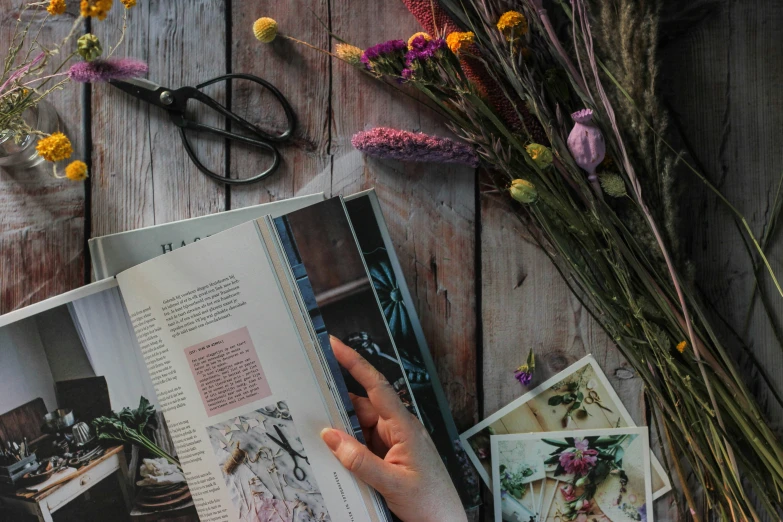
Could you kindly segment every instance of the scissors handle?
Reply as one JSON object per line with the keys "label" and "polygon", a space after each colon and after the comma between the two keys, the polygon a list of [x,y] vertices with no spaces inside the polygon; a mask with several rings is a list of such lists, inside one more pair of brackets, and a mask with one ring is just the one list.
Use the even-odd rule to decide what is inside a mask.
{"label": "scissors handle", "polygon": [[[268,143],[243,136],[230,133],[221,129],[190,121],[186,121],[184,125],[179,127],[181,140],[188,155],[199,170],[210,178],[218,182],[230,185],[241,185],[254,183],[273,173],[278,167],[280,163],[280,153],[275,147]],[[241,142],[263,148],[272,154],[272,164],[265,170],[259,174],[248,178],[237,179],[220,176],[207,168],[198,158],[192,148],[186,134],[185,129],[201,131],[206,131],[232,140]]]}
{"label": "scissors handle", "polygon": [[293,470],[294,475],[296,479],[301,481],[305,479],[305,474],[304,470],[300,467],[296,461],[296,458],[294,457],[295,466]]}
{"label": "scissors handle", "polygon": [[[236,73],[219,76],[193,87],[183,87],[173,92],[176,100],[194,99],[204,104],[225,117],[234,124],[248,132],[252,136],[246,136],[189,120],[184,115],[184,110],[170,113],[173,120],[180,129],[180,135],[188,155],[199,170],[213,180],[229,185],[243,185],[255,183],[271,174],[279,167],[281,156],[273,144],[287,142],[292,136],[296,126],[296,118],[292,107],[280,91],[268,82],[254,75]],[[270,134],[230,110],[200,90],[208,85],[232,79],[242,79],[251,81],[260,85],[271,92],[283,109],[287,122],[286,129],[280,134]],[[261,173],[251,177],[238,179],[220,176],[207,168],[197,157],[186,135],[185,130],[204,132],[249,145],[264,149],[272,155],[272,163]]]}
{"label": "scissors handle", "polygon": [[[192,92],[188,92],[193,98],[208,105],[244,128],[268,141],[276,143],[282,143],[290,139],[296,127],[296,117],[291,105],[280,91],[270,83],[257,76],[239,73],[235,73],[220,76],[197,85]],[[281,134],[275,135],[268,133],[236,114],[230,111],[210,97],[199,90],[205,87],[223,81],[233,79],[242,79],[251,81],[260,85],[271,92],[283,109],[287,122],[286,128]]]}

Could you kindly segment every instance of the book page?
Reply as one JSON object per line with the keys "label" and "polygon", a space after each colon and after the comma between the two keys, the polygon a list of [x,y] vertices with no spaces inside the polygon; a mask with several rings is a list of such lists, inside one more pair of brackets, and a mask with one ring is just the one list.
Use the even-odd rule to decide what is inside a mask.
{"label": "book page", "polygon": [[117,277],[143,355],[202,521],[261,519],[274,513],[285,513],[283,520],[322,520],[345,521],[373,520],[362,499],[358,482],[338,462],[319,438],[320,430],[334,424],[316,374],[324,369],[312,367],[292,316],[254,221],[175,251],[123,272]]}

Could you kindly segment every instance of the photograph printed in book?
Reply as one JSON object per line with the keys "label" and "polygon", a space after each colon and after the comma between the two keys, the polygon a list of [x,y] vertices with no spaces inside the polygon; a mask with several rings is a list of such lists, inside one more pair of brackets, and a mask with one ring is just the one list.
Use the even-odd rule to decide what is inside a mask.
{"label": "photograph printed in book", "polygon": [[[411,327],[411,317],[401,294],[398,281],[378,227],[378,217],[374,215],[368,199],[361,197],[351,202],[351,220],[340,198],[335,198],[291,213],[276,220],[279,232],[287,248],[289,260],[296,259],[302,268],[292,267],[301,291],[305,278],[314,302],[307,304],[317,330],[323,322],[322,347],[334,364],[330,363],[337,381],[345,382],[345,390],[361,396],[367,395],[349,374],[341,370],[331,354],[327,332],[358,351],[386,377],[410,412],[418,417],[429,431],[467,508],[477,504],[477,484],[467,459],[458,449],[458,440],[450,435],[446,419],[453,425],[447,403],[438,400],[430,371],[424,363],[423,352]],[[364,244],[380,246],[370,248],[366,256]],[[361,237],[359,250],[354,232]],[[353,410],[346,392],[347,408]],[[375,222],[375,229],[367,227]],[[354,223],[362,223],[356,229]]]}
{"label": "photograph printed in book", "polygon": [[285,401],[278,401],[215,424],[207,428],[210,441],[230,493],[232,503],[239,513],[239,520],[251,522],[327,522],[331,520],[298,434],[290,409]]}
{"label": "photograph printed in book", "polygon": [[0,327],[0,381],[4,384],[0,398],[0,500],[0,520],[19,520],[25,508],[45,503],[78,484],[90,484],[88,496],[65,496],[57,508],[57,516],[75,520],[122,519],[131,511],[149,515],[165,511],[193,509],[192,499],[177,459],[177,455],[118,288],[112,279],[75,291],[68,297],[14,321],[4,321]]}

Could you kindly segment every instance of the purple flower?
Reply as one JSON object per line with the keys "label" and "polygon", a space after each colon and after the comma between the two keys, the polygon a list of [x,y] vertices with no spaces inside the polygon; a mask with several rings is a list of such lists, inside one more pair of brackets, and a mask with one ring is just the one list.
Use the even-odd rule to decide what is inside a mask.
{"label": "purple flower", "polygon": [[407,44],[402,40],[391,40],[367,48],[362,54],[361,59],[367,69],[380,74],[400,74],[404,64],[404,59],[407,48]]}
{"label": "purple flower", "polygon": [[406,65],[410,66],[417,60],[425,61],[439,56],[439,52],[448,47],[445,40],[441,38],[427,40],[420,36],[414,39],[411,47],[406,56]]}
{"label": "purple flower", "polygon": [[524,386],[528,386],[532,380],[533,375],[531,371],[524,370],[520,366],[514,373],[516,379]]}
{"label": "purple flower", "polygon": [[638,512],[641,518],[640,517],[640,522],[647,522],[647,511],[646,504],[645,502],[638,510]]}
{"label": "purple flower", "polygon": [[351,141],[355,148],[368,155],[383,158],[415,162],[458,163],[476,167],[479,163],[478,155],[471,146],[446,138],[382,127],[356,133]]}
{"label": "purple flower", "polygon": [[594,449],[588,449],[589,445],[589,440],[576,438],[575,441],[575,447],[564,451],[560,454],[559,463],[568,474],[572,474],[576,476],[584,476],[588,474],[592,468],[596,465],[598,452]]}
{"label": "purple flower", "polygon": [[74,81],[82,83],[106,82],[110,80],[119,80],[137,77],[145,75],[148,71],[148,67],[146,63],[139,60],[127,58],[113,59],[78,62],[71,66],[69,70],[69,77]]}
{"label": "purple flower", "polygon": [[426,47],[428,43],[431,39],[427,39],[426,37],[422,36],[418,36],[410,41],[409,49],[414,50],[421,50]]}

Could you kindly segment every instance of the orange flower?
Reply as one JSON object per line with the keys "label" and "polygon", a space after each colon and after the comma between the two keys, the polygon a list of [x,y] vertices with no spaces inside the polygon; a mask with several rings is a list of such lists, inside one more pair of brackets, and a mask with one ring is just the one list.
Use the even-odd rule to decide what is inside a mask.
{"label": "orange flower", "polygon": [[37,152],[47,161],[54,162],[63,160],[69,158],[73,152],[71,143],[67,136],[60,132],[56,132],[38,141],[36,148]]}
{"label": "orange flower", "polygon": [[88,177],[88,169],[86,164],[82,161],[76,160],[67,165],[65,169],[65,177],[73,181],[82,181]]}
{"label": "orange flower", "polygon": [[475,36],[473,32],[451,32],[446,38],[446,42],[448,46],[453,53],[458,54],[463,51],[467,50],[474,41]]}
{"label": "orange flower", "polygon": [[58,15],[62,15],[66,10],[66,5],[65,0],[51,0],[48,6],[46,9],[49,14],[54,16]]}
{"label": "orange flower", "polygon": [[80,8],[82,16],[86,18],[90,17],[94,17],[100,20],[104,20],[112,8],[113,0],[81,0]]}

